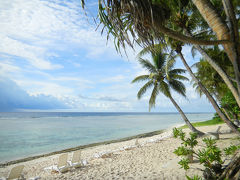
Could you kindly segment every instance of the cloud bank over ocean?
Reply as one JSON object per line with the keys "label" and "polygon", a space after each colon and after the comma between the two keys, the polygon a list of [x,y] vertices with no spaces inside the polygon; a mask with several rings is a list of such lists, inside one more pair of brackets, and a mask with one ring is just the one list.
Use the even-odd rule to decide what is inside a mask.
{"label": "cloud bank over ocean", "polygon": [[0,107],[1,111],[16,111],[22,109],[35,110],[42,109],[62,109],[69,108],[68,106],[54,97],[52,96],[40,95],[34,96],[30,96],[27,92],[22,89],[13,81],[12,80],[1,77],[0,78],[0,99],[1,99],[0,103]]}

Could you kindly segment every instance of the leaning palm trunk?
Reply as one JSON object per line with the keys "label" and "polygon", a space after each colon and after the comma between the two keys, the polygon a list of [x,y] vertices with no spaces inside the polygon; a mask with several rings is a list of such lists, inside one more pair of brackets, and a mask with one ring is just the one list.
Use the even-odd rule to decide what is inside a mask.
{"label": "leaning palm trunk", "polygon": [[229,120],[226,116],[221,110],[215,100],[208,91],[202,83],[197,79],[185,60],[185,59],[182,54],[181,51],[178,50],[177,52],[181,59],[184,65],[194,81],[196,82],[202,91],[206,96],[211,103],[214,108],[215,109],[217,113],[220,117],[232,130],[240,135],[240,132],[238,131],[238,127]]}
{"label": "leaning palm trunk", "polygon": [[240,109],[240,97],[237,91],[232,82],[227,75],[222,69],[219,65],[214,62],[211,57],[209,57],[207,53],[198,45],[194,45],[197,50],[198,48],[198,50],[205,59],[218,73],[226,84],[229,89],[233,95]]}
{"label": "leaning palm trunk", "polygon": [[[200,46],[195,44],[194,46],[200,53],[205,59],[215,70],[221,77],[228,87],[232,93],[240,109],[240,97],[236,89],[231,81],[227,75],[217,63],[215,63],[213,59],[209,56],[208,55]],[[189,36],[191,36],[191,35],[185,28],[184,32]]]}
{"label": "leaning palm trunk", "polygon": [[158,31],[176,40],[178,40],[182,42],[194,44],[203,45],[213,45],[226,44],[230,42],[226,40],[210,40],[212,41],[206,40],[200,40],[193,37],[189,37],[165,27],[166,26],[161,25],[157,24],[159,25],[156,25],[157,31]]}
{"label": "leaning palm trunk", "polygon": [[170,99],[178,111],[182,117],[186,124],[192,132],[194,132],[198,134],[198,136],[200,136],[204,135],[204,133],[198,130],[190,123],[188,119],[185,115],[184,113],[175,101],[170,95],[169,97]]}
{"label": "leaning palm trunk", "polygon": [[[207,22],[212,30],[216,33],[218,40],[223,40],[221,39],[228,40],[233,39],[233,37],[232,37],[229,29],[225,22],[223,21],[212,5],[209,0],[192,0],[195,5],[196,6],[203,17]],[[227,54],[233,65],[236,80],[237,84],[238,94],[240,94],[240,74],[239,70],[240,66],[239,67],[240,62],[238,62],[238,48],[239,50],[238,44],[234,43],[234,41],[231,41],[233,42],[227,44],[223,44],[224,49]]]}
{"label": "leaning palm trunk", "polygon": [[225,108],[222,108],[223,111],[228,118],[228,119],[232,119],[231,118],[228,112]]}

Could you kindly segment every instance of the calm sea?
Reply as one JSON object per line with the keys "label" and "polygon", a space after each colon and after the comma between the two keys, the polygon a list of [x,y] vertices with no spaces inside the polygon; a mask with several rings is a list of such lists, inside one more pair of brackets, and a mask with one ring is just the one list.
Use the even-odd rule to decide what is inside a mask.
{"label": "calm sea", "polygon": [[[55,151],[86,144],[122,138],[147,132],[164,129],[180,124],[184,123],[179,114],[175,113],[80,113],[52,112],[48,113],[40,112],[25,112],[19,113],[0,113],[0,162],[2,162]],[[213,117],[213,113],[192,113],[187,115],[187,116],[191,122],[209,120]]]}

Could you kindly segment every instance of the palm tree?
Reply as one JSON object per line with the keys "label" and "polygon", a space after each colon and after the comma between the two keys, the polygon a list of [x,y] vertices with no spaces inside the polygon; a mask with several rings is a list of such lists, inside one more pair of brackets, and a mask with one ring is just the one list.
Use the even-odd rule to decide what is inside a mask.
{"label": "palm tree", "polygon": [[[210,65],[214,68],[216,72],[220,75],[224,82],[230,90],[232,93],[236,101],[237,102],[239,107],[240,107],[240,95],[234,86],[229,77],[223,69],[212,59],[206,51],[198,45],[195,44],[194,46],[200,53]],[[185,29],[186,35],[187,33],[190,37],[192,35]],[[236,81],[237,83],[237,80]]]}
{"label": "palm tree", "polygon": [[[160,0],[123,0],[119,1],[113,0],[99,0],[99,16],[100,22],[104,25],[103,29],[107,29],[108,36],[111,33],[115,39],[115,43],[118,51],[121,45],[125,49],[125,45],[126,43],[133,47],[133,45],[139,37],[141,40],[141,45],[147,46],[154,43],[153,37],[156,37],[163,41],[162,34],[182,42],[200,45],[213,45],[222,44],[226,53],[233,64],[237,85],[238,93],[240,96],[240,54],[238,28],[235,11],[239,11],[240,4],[238,0],[222,0],[222,4],[220,1],[198,0],[183,0],[179,1],[173,0],[164,1]],[[193,14],[199,14],[198,19],[201,19],[200,23],[196,23],[195,30],[212,30],[211,35],[204,38],[199,38],[192,36],[185,35],[174,28],[168,26],[175,21],[174,15],[178,14],[183,8],[186,12],[187,17]],[[234,89],[232,88],[232,92],[236,100],[240,103],[239,96],[237,100],[234,94]],[[225,24],[226,18],[230,21],[229,26],[226,22]],[[84,4],[84,0],[82,0],[83,6]],[[204,23],[204,19],[208,22]],[[131,39],[129,36],[131,33]],[[177,27],[182,27],[178,25]]]}
{"label": "palm tree", "polygon": [[[220,101],[221,99],[225,94],[228,90],[227,86],[226,85],[221,77],[217,72],[208,62],[205,57],[201,57],[199,62],[196,63],[192,66],[197,69],[196,70],[195,74],[197,78],[201,81],[211,94],[212,94]],[[234,73],[232,65],[230,61],[225,53],[218,48],[220,47],[214,46],[216,47],[206,49],[204,50],[220,68],[225,70],[226,74],[228,74],[228,78],[230,79],[234,79]]]}
{"label": "palm tree", "polygon": [[230,120],[221,110],[218,105],[214,98],[212,96],[206,88],[196,77],[189,66],[188,65],[181,51],[181,46],[177,48],[176,51],[183,63],[193,80],[196,83],[200,89],[206,96],[216,111],[217,113],[220,117],[235,133],[240,134],[239,130],[238,132],[238,127],[233,123]]}
{"label": "palm tree", "polygon": [[[175,11],[177,11],[176,15],[172,15],[174,16],[171,18],[175,20],[170,22],[173,22],[168,24],[173,28],[177,27],[179,31],[183,31],[184,33],[190,37],[193,37],[192,33],[196,37],[198,37],[204,39],[204,38],[213,36],[212,33],[207,30],[208,26],[205,21],[201,18],[201,14],[197,13],[192,13],[189,17],[188,12],[188,10],[181,7],[180,7]],[[207,51],[198,45],[197,44],[193,44],[193,45],[200,53],[206,60],[215,70],[221,77],[222,78],[224,82],[230,90],[235,98],[237,102],[239,107],[240,107],[240,94],[238,94],[237,90],[234,86],[233,81],[232,83],[229,77],[229,73],[227,76],[227,70],[223,68],[218,65],[217,61],[215,61],[212,55],[215,55],[213,54],[209,54],[209,51]],[[215,7],[218,7],[219,12],[223,11],[223,8],[221,8],[221,2],[217,1],[215,1]],[[204,30],[202,31],[200,32],[202,33],[196,33],[196,27],[199,27],[198,24],[201,24],[200,28]],[[228,58],[227,57],[225,58],[226,62],[222,62],[225,64],[229,62]],[[180,44],[184,43],[178,42],[176,43]],[[220,52],[224,54],[224,51]],[[207,75],[204,76],[207,78]],[[171,41],[171,38],[167,38],[170,39]]]}
{"label": "palm tree", "polygon": [[[185,67],[192,78],[192,79],[198,86],[202,93],[204,93],[216,111],[220,117],[232,130],[238,134],[240,134],[240,133],[237,126],[231,122],[229,118],[222,111],[216,101],[209,92],[208,90],[202,83],[193,73],[191,69],[187,63],[181,51],[182,49],[183,43],[172,39],[168,37],[166,41],[173,51],[174,49],[182,61]],[[208,50],[208,54],[205,52],[200,46],[195,44],[194,46],[195,46],[207,61],[217,72],[221,77],[226,84],[226,85],[224,83],[224,87],[227,85],[233,94],[240,108],[240,99],[238,94],[235,88],[227,75],[222,69],[213,59],[212,57],[215,57],[215,56],[219,55],[219,50],[217,54],[218,47],[217,49],[215,46],[214,53],[211,53],[212,51],[208,49]],[[186,13],[186,11],[181,9],[181,7],[180,7],[177,14],[175,15],[174,19],[175,19],[174,23],[170,24],[173,28],[175,27],[176,29],[176,23],[179,30],[182,30],[189,35],[191,30],[193,30],[196,25],[196,20],[194,19],[197,19],[201,21],[201,19],[199,19],[199,14],[192,14],[189,19]],[[204,80],[205,78],[208,84],[210,80],[207,75],[206,71],[203,76],[204,76]],[[222,63],[227,64],[228,60],[226,56],[225,57],[224,62]],[[206,31],[202,31],[204,32],[199,34],[202,36],[202,34],[206,36]],[[224,68],[226,72],[229,67],[227,69],[226,66]],[[204,23],[203,21],[203,25],[203,26],[207,26]],[[221,51],[222,55],[226,55],[222,52]],[[209,54],[213,55],[211,57],[208,55]],[[219,61],[219,56],[217,57],[218,61]],[[161,46],[166,46],[166,44],[165,44]],[[228,74],[230,74],[229,72],[228,70]],[[221,64],[220,61],[219,64]]]}
{"label": "palm tree", "polygon": [[[150,52],[152,51],[150,50],[157,51],[162,50],[167,52],[167,43],[172,50],[170,54],[172,55],[174,50],[180,58],[184,65],[186,69],[199,89],[200,91],[201,92],[206,95],[207,98],[214,108],[221,119],[235,132],[239,134],[240,134],[240,133],[237,129],[238,127],[233,123],[230,120],[221,110],[219,106],[208,90],[202,83],[199,79],[200,78],[196,77],[187,63],[181,51],[182,51],[182,46],[183,44],[181,42],[173,40],[174,39],[168,39],[166,44],[157,44],[153,47],[149,47],[145,48],[140,52],[138,56],[140,57]],[[209,83],[209,78],[206,77],[207,73],[206,74],[205,70],[203,75],[207,82]],[[211,70],[212,70],[212,67],[210,65]],[[212,71],[208,71],[211,73]]]}
{"label": "palm tree", "polygon": [[151,53],[152,57],[152,62],[149,62],[151,61],[145,59],[139,58],[139,62],[142,66],[143,68],[147,70],[150,74],[145,75],[141,75],[135,78],[132,82],[133,83],[144,81],[147,81],[144,86],[140,89],[137,95],[138,99],[141,99],[148,89],[153,88],[152,91],[151,96],[149,100],[149,110],[153,107],[155,106],[157,95],[160,93],[164,94],[165,96],[169,98],[176,108],[191,131],[195,132],[199,135],[205,134],[198,130],[190,123],[188,119],[184,113],[173,98],[170,91],[170,88],[185,97],[185,87],[183,83],[179,80],[188,80],[187,78],[181,75],[181,74],[185,72],[185,70],[181,69],[174,69],[173,66],[174,68],[175,59],[171,59],[167,61],[167,55],[162,53],[159,51],[157,52],[153,52]]}
{"label": "palm tree", "polygon": [[224,8],[225,13],[229,22],[230,22],[228,26],[223,18],[220,15],[216,10],[216,9],[211,3],[209,0],[192,0],[192,1],[196,6],[203,17],[207,22],[208,23],[210,28],[216,33],[218,41],[219,40],[223,39],[227,40],[231,40],[232,42],[231,43],[223,44],[224,49],[227,54],[233,65],[238,89],[238,94],[240,94],[240,52],[238,24],[236,18],[235,10],[231,0],[222,0]]}
{"label": "palm tree", "polygon": [[[103,29],[107,29],[108,37],[111,33],[114,38],[117,51],[123,46],[124,51],[127,44],[133,47],[134,43],[138,43],[145,47],[154,44],[154,39],[156,38],[164,43],[166,42],[163,35],[183,42],[198,45],[215,45],[222,44],[225,52],[226,52],[233,65],[238,92],[229,86],[231,82],[226,79],[225,83],[230,82],[227,84],[231,90],[238,104],[240,104],[240,71],[239,73],[240,65],[240,55],[238,27],[235,11],[239,11],[240,4],[238,0],[222,0],[222,4],[220,1],[198,0],[180,0],[182,1],[170,0],[166,1],[158,0],[99,0],[99,17],[100,21],[103,25]],[[196,36],[190,36],[182,32],[183,27],[181,26],[185,22],[181,20],[178,25],[175,22],[175,18],[184,8],[187,20],[193,14],[199,14],[198,18],[200,19],[199,23],[195,23],[192,30],[196,32],[200,31],[209,31],[208,36],[204,36],[204,38],[200,38]],[[228,18],[229,24],[225,23]],[[205,19],[207,23],[203,23]],[[82,1],[84,5],[84,0],[82,0]]]}

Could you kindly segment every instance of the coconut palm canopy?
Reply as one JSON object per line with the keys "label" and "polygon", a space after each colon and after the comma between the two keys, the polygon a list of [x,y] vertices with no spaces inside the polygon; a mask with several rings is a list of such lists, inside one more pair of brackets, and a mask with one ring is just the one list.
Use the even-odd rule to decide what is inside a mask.
{"label": "coconut palm canopy", "polygon": [[[240,2],[237,0],[232,1],[228,0],[176,0],[105,0],[99,0],[99,16],[100,22],[104,25],[103,30],[106,30],[108,35],[112,34],[114,38],[117,51],[123,46],[124,50],[127,44],[133,47],[136,42],[145,47],[154,44],[154,39],[163,42],[164,40],[164,35],[185,43],[204,45],[213,45],[222,44],[225,52],[226,52],[233,65],[237,84],[238,94],[240,94],[240,63],[239,32],[239,27],[236,14],[239,12]],[[191,32],[186,33],[186,29]],[[82,0],[83,4],[84,7],[84,0]],[[226,23],[227,19],[229,23]]]}
{"label": "coconut palm canopy", "polygon": [[[195,74],[200,81],[206,86],[210,93],[212,93],[220,102],[220,99],[224,96],[228,89],[226,85],[220,76],[204,58],[201,58],[199,62],[197,62],[192,66],[196,68],[196,72]],[[213,47],[215,48],[210,48],[205,50],[220,67],[227,73],[229,77],[234,77],[233,67],[232,67],[231,63],[226,54],[217,47]],[[199,94],[202,95],[201,91],[196,83],[193,84]]]}
{"label": "coconut palm canopy", "polygon": [[[198,29],[202,32],[204,30],[210,33],[212,32],[207,25],[191,1],[187,0],[167,0],[169,1],[161,0],[99,0],[99,17],[100,21],[104,26],[103,30],[107,31],[108,35],[112,34],[115,39],[115,43],[118,51],[120,47],[126,48],[126,43],[132,47],[133,47],[134,43],[138,43],[141,42],[140,45],[148,46],[154,43],[154,38],[164,42],[163,34],[167,35],[181,41],[194,43],[201,44],[212,44],[221,43],[225,41],[214,41],[214,38],[209,39],[209,40],[213,39],[213,41],[204,40],[202,35],[200,38],[198,32],[196,37],[188,37],[179,32],[179,25],[185,24],[187,23],[194,30]],[[183,20],[182,16],[185,16],[185,23]],[[191,15],[192,19],[187,17]],[[83,0],[83,7],[85,4]],[[172,26],[173,23],[176,26]]]}
{"label": "coconut palm canopy", "polygon": [[152,53],[152,59],[151,57],[152,62],[148,60],[141,58],[139,58],[139,62],[142,66],[143,68],[149,72],[149,74],[136,77],[132,82],[133,83],[145,81],[147,81],[147,82],[139,91],[137,95],[139,99],[145,94],[148,89],[153,88],[150,99],[149,100],[149,110],[153,107],[154,107],[156,102],[156,98],[159,93],[163,93],[166,97],[171,97],[171,94],[170,89],[172,89],[185,97],[185,87],[181,80],[187,80],[189,79],[182,75],[180,75],[186,71],[182,69],[174,69],[175,60],[174,58],[168,59],[167,58],[167,54],[166,54],[159,52],[154,52],[156,53]]}
{"label": "coconut palm canopy", "polygon": [[151,59],[151,63],[150,61],[145,59],[139,58],[139,62],[142,66],[143,68],[149,72],[149,74],[136,77],[132,82],[133,83],[144,81],[147,81],[139,91],[137,95],[139,99],[145,94],[148,89],[152,88],[151,97],[150,95],[149,104],[149,110],[150,112],[151,108],[155,106],[158,94],[162,93],[171,100],[171,101],[182,117],[185,122],[191,130],[199,135],[203,135],[203,133],[195,128],[189,121],[188,119],[182,110],[176,102],[172,96],[170,90],[171,89],[185,97],[185,92],[186,90],[184,84],[180,81],[189,79],[182,75],[180,75],[186,71],[182,69],[174,69],[175,59],[175,58],[171,56],[167,56],[167,54],[162,53],[161,50],[157,51],[151,52],[152,57]]}

